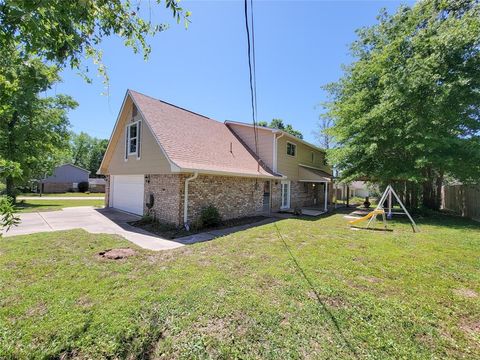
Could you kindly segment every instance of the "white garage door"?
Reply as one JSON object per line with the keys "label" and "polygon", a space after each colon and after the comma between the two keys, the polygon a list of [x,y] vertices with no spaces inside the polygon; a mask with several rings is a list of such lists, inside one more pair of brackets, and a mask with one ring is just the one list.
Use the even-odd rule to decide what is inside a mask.
{"label": "white garage door", "polygon": [[111,206],[114,208],[139,215],[143,215],[144,193],[144,175],[113,175],[111,180]]}

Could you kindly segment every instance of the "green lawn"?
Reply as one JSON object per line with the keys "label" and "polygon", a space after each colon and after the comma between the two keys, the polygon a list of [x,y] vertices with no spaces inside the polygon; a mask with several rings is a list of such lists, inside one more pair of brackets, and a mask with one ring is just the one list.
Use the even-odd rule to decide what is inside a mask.
{"label": "green lawn", "polygon": [[319,358],[426,359],[464,358],[480,358],[480,224],[465,220],[443,217],[418,220],[422,233],[413,234],[408,223],[388,222],[394,232],[351,231],[341,214],[319,219],[290,219],[240,232],[211,241],[164,252],[138,251],[137,256],[118,261],[100,259],[96,255],[100,250],[133,245],[115,236],[90,234],[79,230],[0,239],[0,358],[181,358],[253,358],[274,359]]}
{"label": "green lawn", "polygon": [[[103,197],[106,195],[103,193],[91,193],[71,192],[67,192],[65,193],[44,194],[42,194],[42,197]],[[19,195],[19,197],[25,196],[26,197],[40,197],[40,193],[24,193]]]}
{"label": "green lawn", "polygon": [[94,206],[99,207],[104,206],[104,200],[95,200],[91,199],[79,200],[67,200],[53,199],[51,200],[23,200],[17,202],[16,207],[17,211],[21,213],[27,212],[50,211],[60,210],[67,207],[86,206]]}

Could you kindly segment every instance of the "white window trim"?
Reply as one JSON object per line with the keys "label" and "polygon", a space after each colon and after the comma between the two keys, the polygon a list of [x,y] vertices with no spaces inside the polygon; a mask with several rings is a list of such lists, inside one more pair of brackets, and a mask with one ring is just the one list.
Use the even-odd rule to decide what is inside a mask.
{"label": "white window trim", "polygon": [[[286,155],[292,157],[296,158],[297,156],[297,144],[293,143],[294,142],[287,141],[286,144]],[[294,151],[295,155],[288,154],[288,144],[294,145],[295,149]]]}
{"label": "white window trim", "polygon": [[[289,180],[282,180],[281,183],[281,195],[281,209],[289,209],[291,204],[291,181]],[[283,185],[284,185],[286,184],[288,185],[287,198],[287,203],[284,207],[283,204]]]}
{"label": "white window trim", "polygon": [[[139,129],[138,125],[140,121],[136,121],[127,125],[126,130],[127,142],[126,140],[127,152],[128,156],[135,155],[139,154],[138,153],[139,143],[138,138],[138,129]],[[136,125],[137,131],[137,136],[132,139],[137,139],[136,146],[136,150],[133,152],[130,151],[130,140],[131,142],[132,138],[130,138],[130,127],[134,126],[135,125]]]}

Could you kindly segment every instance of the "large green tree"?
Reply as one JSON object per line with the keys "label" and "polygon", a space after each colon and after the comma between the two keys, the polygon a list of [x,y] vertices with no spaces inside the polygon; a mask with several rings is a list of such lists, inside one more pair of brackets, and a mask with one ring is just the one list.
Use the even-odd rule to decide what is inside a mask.
{"label": "large green tree", "polygon": [[327,115],[335,121],[330,131],[338,145],[329,154],[333,163],[337,164],[346,180],[364,178],[384,182],[395,182],[400,186],[407,202],[414,207],[420,199],[426,207],[437,209],[440,204],[440,192],[444,177],[448,175],[465,182],[476,181],[480,178],[480,3],[474,0],[450,1],[419,1],[412,7],[401,6],[393,15],[382,12],[376,25],[358,30],[358,39],[350,47],[357,61],[345,68],[345,74],[339,81],[326,87],[332,96]]}
{"label": "large green tree", "polygon": [[15,49],[1,48],[0,53],[0,67],[3,71],[0,75],[0,159],[11,168],[18,168],[18,171],[11,171],[5,174],[6,188],[7,193],[10,197],[15,198],[15,185],[41,175],[49,170],[56,162],[56,157],[60,155],[60,151],[68,146],[68,123],[67,111],[75,107],[76,103],[69,97],[64,95],[48,96],[43,95],[54,84],[59,80],[57,66],[47,66],[39,58],[27,58],[20,52]]}
{"label": "large green tree", "polygon": [[69,149],[63,161],[68,162],[86,169],[90,171],[92,177],[94,177],[99,168],[108,144],[108,139],[101,139],[93,137],[84,132],[77,134],[72,132],[70,136],[70,144]]}
{"label": "large green tree", "polygon": [[[167,25],[158,21],[157,10],[151,2],[145,3],[120,0],[83,0],[75,1],[53,0],[0,0],[0,159],[10,166],[18,166],[21,172],[6,176],[7,192],[13,197],[15,184],[50,171],[68,144],[68,123],[66,112],[77,104],[70,98],[65,96],[46,97],[43,93],[59,80],[57,71],[66,66],[80,70],[88,81],[89,77],[85,59],[91,59],[97,66],[104,79],[108,80],[102,61],[101,40],[113,34],[121,37],[126,45],[147,57],[150,51],[146,38],[166,29]],[[154,3],[162,3],[178,22],[184,20],[187,25],[190,13],[180,7],[177,0],[158,0]]]}
{"label": "large green tree", "polygon": [[257,124],[260,126],[268,127],[270,128],[282,130],[301,139],[303,139],[303,134],[299,131],[293,128],[291,124],[287,124],[285,125],[282,119],[274,118],[274,120],[273,118],[269,124],[265,121],[261,121]]}
{"label": "large green tree", "polygon": [[181,8],[178,0],[157,0],[153,2],[148,2],[116,0],[79,0],[75,1],[55,0],[0,0],[0,45],[4,47],[13,47],[22,46],[24,52],[61,66],[69,65],[73,68],[82,68],[84,76],[88,73],[88,68],[82,65],[84,58],[90,58],[99,66],[99,70],[105,75],[105,70],[102,65],[102,51],[100,45],[103,38],[112,35],[119,35],[124,41],[125,45],[130,47],[136,52],[141,51],[146,58],[150,52],[150,47],[147,42],[147,38],[166,29],[168,25],[158,21],[157,9],[153,9],[155,3],[162,4],[170,11],[177,22],[184,20],[187,26],[190,13]]}

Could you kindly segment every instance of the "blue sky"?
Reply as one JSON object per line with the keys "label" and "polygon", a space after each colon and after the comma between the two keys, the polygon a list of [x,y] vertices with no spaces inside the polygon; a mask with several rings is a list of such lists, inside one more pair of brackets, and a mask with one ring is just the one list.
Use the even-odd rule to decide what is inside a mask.
{"label": "blue sky", "polygon": [[[172,21],[163,7],[156,9],[171,25],[168,30],[151,39],[152,53],[146,62],[141,54],[135,54],[117,38],[108,38],[103,43],[104,59],[110,79],[108,96],[102,94],[105,90],[100,78],[96,77],[92,84],[87,84],[75,71],[65,70],[62,75],[63,83],[56,86],[53,92],[70,94],[80,103],[79,107],[68,115],[75,132],[84,131],[95,137],[109,138],[126,90],[130,88],[221,121],[228,120],[251,122],[251,116],[246,39],[243,8],[243,1],[182,1],[182,6],[192,12],[191,23],[188,30]],[[373,24],[381,7],[393,11],[403,2],[397,1],[254,1],[257,78],[258,120],[268,120],[280,117],[302,132],[307,141],[315,142],[314,134],[321,109],[317,105],[327,99],[320,86],[336,80],[342,75],[341,65],[351,63],[347,44],[355,40],[355,29]],[[149,2],[143,1],[144,7]]]}

